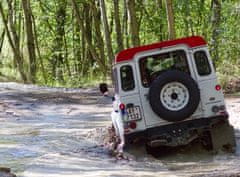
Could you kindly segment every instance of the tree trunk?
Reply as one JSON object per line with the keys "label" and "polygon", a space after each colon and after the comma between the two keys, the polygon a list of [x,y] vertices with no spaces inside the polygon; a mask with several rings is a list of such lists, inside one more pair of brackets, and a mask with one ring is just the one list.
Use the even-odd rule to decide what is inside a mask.
{"label": "tree trunk", "polygon": [[82,76],[80,75],[79,74],[81,70],[80,70],[82,57],[83,55],[81,51],[82,51],[83,46],[81,46],[81,35],[80,28],[78,24],[74,18],[75,17],[75,13],[76,12],[72,11],[72,27],[73,31],[72,36],[73,55],[74,57],[74,75],[79,78],[80,77]]}
{"label": "tree trunk", "polygon": [[5,29],[3,29],[0,39],[0,54],[1,54],[4,41],[5,35]]}
{"label": "tree trunk", "polygon": [[136,15],[135,0],[127,0],[127,6],[130,22],[130,29],[132,41],[132,45],[134,46],[138,46],[140,45],[139,30],[139,26]]}
{"label": "tree trunk", "polygon": [[124,46],[123,45],[123,38],[122,33],[120,20],[119,13],[119,0],[114,0],[114,14],[115,24],[115,28],[117,36],[118,50],[118,52],[122,50],[123,50]]}
{"label": "tree trunk", "polygon": [[[88,69],[86,65],[87,62],[88,64],[87,58],[85,54],[87,53],[85,52],[87,47],[87,42],[86,38],[84,34],[84,32],[82,32],[81,35],[81,50],[82,54],[81,67],[81,76],[85,76],[87,73]],[[79,24],[79,23],[78,21],[78,25],[81,29],[82,31],[82,29]],[[92,53],[91,49],[90,50]]]}
{"label": "tree trunk", "polygon": [[[163,21],[164,20],[160,19],[159,24],[159,40],[162,41],[164,40],[164,35],[165,37],[164,32],[164,26]],[[157,2],[159,10],[158,9],[160,18],[163,16],[163,0],[157,0]]]}
{"label": "tree trunk", "polygon": [[219,40],[219,35],[221,20],[221,1],[219,0],[212,0],[212,8],[213,12],[212,21],[212,38],[211,42],[212,46],[212,50],[213,60],[216,61],[218,60],[219,56],[218,50]]}
{"label": "tree trunk", "polygon": [[[12,35],[12,39],[16,48],[20,51],[21,56],[22,60],[23,63],[24,61],[23,62],[23,57],[22,55],[20,46],[21,32],[21,24],[20,22],[17,29],[16,20],[16,18],[14,18],[15,12],[14,14],[13,3],[12,5],[13,1],[11,0],[7,0],[8,8],[8,21],[10,29],[11,35]],[[14,57],[13,64],[14,68],[18,68],[17,64],[17,60],[14,55]],[[21,7],[21,5],[19,5],[19,10]],[[19,12],[19,13],[19,17],[21,13],[22,16],[21,12]],[[22,17],[21,15],[21,18],[19,18],[20,21]],[[15,1],[14,2],[15,4]],[[23,39],[24,41],[24,38]]]}
{"label": "tree trunk", "polygon": [[123,0],[123,11],[122,24],[123,40],[124,40],[123,45],[127,48],[131,47],[129,46],[129,42],[128,27],[128,12],[127,7],[127,3],[126,1],[128,0]]}
{"label": "tree trunk", "polygon": [[114,59],[114,57],[112,47],[111,35],[110,34],[108,22],[106,9],[105,4],[105,0],[99,0],[100,4],[101,13],[102,17],[104,30],[104,34],[106,42],[108,57],[109,62],[110,66],[111,67],[113,63]]}
{"label": "tree trunk", "polygon": [[[89,29],[87,30],[86,31],[86,36],[87,34],[86,38],[88,38],[91,44],[92,45],[93,45],[92,40],[92,18],[90,12],[90,7],[89,3],[84,3],[83,6],[83,17],[85,29]],[[85,64],[87,68],[92,67],[94,63],[94,59],[89,48],[86,48],[85,53],[86,51],[85,55],[87,60],[89,61],[85,63]]]}
{"label": "tree trunk", "polygon": [[[21,78],[24,82],[25,83],[27,82],[27,78],[24,72],[23,61],[23,59],[19,49],[19,45],[17,45],[16,39],[14,37],[12,38],[9,27],[8,28],[7,20],[5,16],[1,0],[0,2],[0,12],[4,26],[5,28],[9,43],[12,49],[14,57],[14,60],[16,60],[17,65]],[[16,34],[15,27],[13,30],[12,27],[13,27],[11,24],[10,26],[12,33]]]}
{"label": "tree trunk", "polygon": [[64,70],[63,66],[64,62],[64,40],[65,30],[66,12],[66,8],[67,2],[66,0],[62,0],[57,3],[56,15],[55,18],[56,24],[55,37],[53,45],[53,49],[52,53],[53,53],[51,61],[52,61],[52,71],[54,76],[57,80],[58,82],[63,83],[64,83]]}
{"label": "tree trunk", "polygon": [[102,68],[103,71],[105,76],[107,75],[107,71],[108,71],[105,60],[105,56],[104,43],[103,38],[101,32],[101,13],[99,9],[100,8],[97,8],[95,3],[93,1],[93,8],[92,6],[93,10],[94,22],[96,37],[96,41],[97,47],[99,50],[100,56],[100,60],[103,62],[104,66]]}
{"label": "tree trunk", "polygon": [[190,32],[189,19],[191,18],[190,15],[190,9],[189,7],[190,5],[188,1],[190,0],[185,0],[184,7],[184,15],[183,19],[184,21],[184,34],[185,36],[189,36]]}
{"label": "tree trunk", "polygon": [[170,39],[174,39],[176,38],[175,27],[174,20],[174,16],[173,5],[172,0],[166,0],[167,17],[168,21],[168,25],[169,39],[172,40]]}
{"label": "tree trunk", "polygon": [[30,69],[30,73],[29,77],[31,82],[34,83],[35,83],[36,75],[36,61],[35,44],[35,39],[33,30],[32,13],[31,7],[30,5],[30,1],[28,0],[22,0],[22,5],[25,17],[25,25],[27,41],[28,54],[29,58]]}
{"label": "tree trunk", "polygon": [[8,15],[10,31],[12,35],[16,48],[20,48],[20,36],[17,32],[16,25],[14,22],[14,18],[13,13],[14,10],[12,6],[12,0],[7,0],[8,8]]}
{"label": "tree trunk", "polygon": [[83,24],[83,20],[80,15],[80,14],[76,0],[71,0],[74,11],[75,11],[76,17],[78,24],[79,25],[82,32],[82,36],[84,36],[84,38],[85,38],[88,45],[89,49],[91,52],[93,58],[97,61],[99,65],[103,66],[104,64],[99,58],[94,47],[91,42],[91,38],[90,40],[87,36],[86,29],[85,29]]}
{"label": "tree trunk", "polygon": [[65,54],[63,55],[65,55],[64,59],[64,63],[69,77],[71,77],[72,76],[69,62],[68,57],[68,51],[67,38],[65,33],[63,37],[64,39],[64,47],[65,51],[64,49]]}
{"label": "tree trunk", "polygon": [[33,15],[32,14],[33,28],[34,34],[35,38],[34,38],[35,40],[36,48],[40,64],[41,68],[42,75],[44,80],[45,84],[47,84],[47,77],[46,73],[47,74],[44,67],[43,61],[40,50],[39,46],[38,37],[37,31],[36,28],[36,23]]}

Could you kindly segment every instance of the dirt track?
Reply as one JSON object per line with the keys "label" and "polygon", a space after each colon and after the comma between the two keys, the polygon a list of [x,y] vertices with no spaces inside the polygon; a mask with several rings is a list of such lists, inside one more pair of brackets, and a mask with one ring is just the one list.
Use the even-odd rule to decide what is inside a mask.
{"label": "dirt track", "polygon": [[0,166],[10,167],[18,176],[31,177],[53,177],[100,176],[222,176],[229,176],[240,172],[239,166],[240,162],[240,148],[239,150],[240,136],[239,132],[240,126],[240,120],[238,119],[240,108],[240,98],[227,98],[227,104],[230,115],[230,121],[234,126],[236,131],[238,147],[236,154],[222,154],[214,155],[192,148],[187,152],[181,152],[174,153],[160,159],[156,159],[144,153],[143,149],[136,150],[129,152],[135,158],[131,161],[117,161],[109,155],[107,149],[100,145],[101,139],[104,135],[104,128],[110,124],[109,112],[112,106],[100,104],[101,98],[96,89],[82,90],[48,89],[21,85],[13,85],[7,87],[0,84],[0,158]]}

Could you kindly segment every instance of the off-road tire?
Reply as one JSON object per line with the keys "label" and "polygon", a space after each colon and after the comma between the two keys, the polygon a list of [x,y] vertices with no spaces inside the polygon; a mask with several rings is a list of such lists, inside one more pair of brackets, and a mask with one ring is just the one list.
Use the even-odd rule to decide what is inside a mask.
{"label": "off-road tire", "polygon": [[[149,99],[150,105],[153,111],[161,118],[165,120],[170,122],[174,122],[181,121],[191,116],[196,110],[199,104],[200,100],[200,91],[196,82],[191,77],[191,76],[186,73],[180,71],[174,70],[169,70],[159,75],[152,83],[150,87],[149,94]],[[160,96],[160,94],[161,94],[163,87],[170,83],[178,83],[184,87],[188,93],[188,100],[184,106],[183,104],[184,107],[179,110],[171,110],[164,106],[163,101]]]}

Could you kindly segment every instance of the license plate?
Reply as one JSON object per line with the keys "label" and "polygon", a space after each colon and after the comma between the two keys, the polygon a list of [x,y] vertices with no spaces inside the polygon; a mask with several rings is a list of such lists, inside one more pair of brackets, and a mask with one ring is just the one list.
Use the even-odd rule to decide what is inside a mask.
{"label": "license plate", "polygon": [[127,113],[127,115],[125,121],[127,121],[140,120],[142,118],[141,115],[140,107],[138,106],[134,106],[136,107],[131,107],[126,109]]}

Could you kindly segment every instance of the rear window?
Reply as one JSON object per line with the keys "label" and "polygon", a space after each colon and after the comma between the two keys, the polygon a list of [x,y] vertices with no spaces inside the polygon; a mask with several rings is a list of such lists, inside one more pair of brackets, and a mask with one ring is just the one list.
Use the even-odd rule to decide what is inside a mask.
{"label": "rear window", "polygon": [[170,70],[177,70],[185,72],[189,74],[189,68],[187,62],[187,58],[186,54],[184,50],[176,50],[178,51],[173,51],[156,55],[148,56],[140,59],[139,64],[141,75],[142,85],[145,87],[149,87],[154,79],[158,76],[165,71]]}
{"label": "rear window", "polygon": [[135,87],[133,72],[132,67],[129,65],[124,65],[126,66],[122,66],[120,69],[121,80],[122,90],[125,91],[130,91],[134,89]]}
{"label": "rear window", "polygon": [[211,74],[211,68],[209,63],[208,58],[205,51],[198,51],[194,53],[194,58],[196,65],[198,73],[201,76],[205,76]]}

